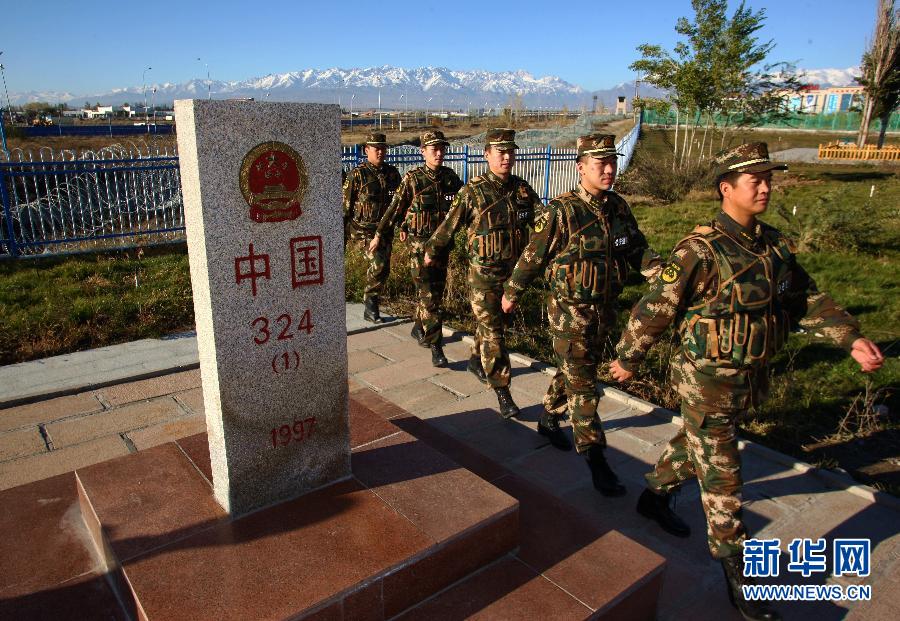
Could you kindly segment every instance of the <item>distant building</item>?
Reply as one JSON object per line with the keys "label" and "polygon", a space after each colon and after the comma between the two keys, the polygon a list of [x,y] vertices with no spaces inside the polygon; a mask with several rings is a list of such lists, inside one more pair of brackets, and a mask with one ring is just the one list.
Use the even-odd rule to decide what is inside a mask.
{"label": "distant building", "polygon": [[783,95],[787,101],[788,108],[793,111],[811,114],[829,114],[861,109],[865,100],[865,94],[863,86],[853,86],[821,88],[817,85],[804,85],[797,91],[784,92]]}

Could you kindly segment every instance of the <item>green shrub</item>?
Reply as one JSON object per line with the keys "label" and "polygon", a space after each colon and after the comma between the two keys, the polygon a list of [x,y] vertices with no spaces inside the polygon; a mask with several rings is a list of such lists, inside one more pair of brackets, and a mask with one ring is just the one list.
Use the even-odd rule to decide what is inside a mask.
{"label": "green shrub", "polygon": [[713,188],[714,180],[711,164],[704,162],[687,162],[680,166],[673,166],[673,157],[662,157],[651,152],[642,152],[638,150],[627,169],[617,181],[616,190],[621,193],[653,197],[666,203],[673,203],[686,197],[692,190]]}

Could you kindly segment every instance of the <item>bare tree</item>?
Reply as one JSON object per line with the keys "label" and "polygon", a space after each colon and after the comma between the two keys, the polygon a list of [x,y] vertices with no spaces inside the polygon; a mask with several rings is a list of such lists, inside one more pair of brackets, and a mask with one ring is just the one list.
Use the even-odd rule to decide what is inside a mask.
{"label": "bare tree", "polygon": [[900,98],[900,10],[895,8],[895,0],[880,0],[877,10],[875,30],[872,42],[868,50],[864,53],[861,66],[862,76],[856,80],[865,87],[866,97],[857,143],[862,148],[867,142],[869,124],[873,118],[879,118],[882,123],[878,143],[879,150],[883,145],[886,130],[890,117]]}

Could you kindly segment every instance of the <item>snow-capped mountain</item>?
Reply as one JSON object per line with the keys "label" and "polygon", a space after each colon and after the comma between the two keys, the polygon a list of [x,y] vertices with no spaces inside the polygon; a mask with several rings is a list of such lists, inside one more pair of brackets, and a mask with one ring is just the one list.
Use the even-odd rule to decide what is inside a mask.
{"label": "snow-capped mountain", "polygon": [[[345,108],[363,109],[376,107],[381,99],[382,108],[423,108],[453,110],[487,108],[509,105],[519,95],[523,106],[573,107],[591,106],[593,94],[603,93],[597,100],[608,106],[614,105],[616,95],[610,95],[605,91],[590,92],[555,76],[536,77],[526,71],[491,72],[478,70],[464,71],[438,67],[402,68],[383,66],[379,67],[345,69],[308,69],[235,81],[195,79],[184,83],[146,84],[146,94],[148,104],[152,101],[159,105],[169,104],[175,99],[211,97],[215,99],[252,97],[258,100],[339,103]],[[144,101],[145,91],[142,86],[133,86],[100,93],[78,95],[53,93],[22,93],[9,95],[13,105],[34,101],[65,102],[78,107],[85,102],[120,105],[125,102],[140,104]],[[630,96],[633,92],[633,85],[625,86],[617,94]]]}
{"label": "snow-capped mountain", "polygon": [[860,70],[858,66],[844,69],[833,68],[802,70],[797,71],[802,76],[801,80],[805,83],[816,84],[824,88],[830,87],[859,86],[854,78],[860,76]]}
{"label": "snow-capped mountain", "polygon": [[[76,94],[55,91],[10,93],[10,102],[14,105],[40,101],[55,103],[65,102],[73,107],[82,106],[85,102],[118,105],[127,102],[134,106],[143,105],[145,97],[148,105],[170,105],[176,99],[211,97],[215,99],[252,97],[258,100],[339,103],[346,109],[363,110],[377,107],[380,99],[383,109],[415,108],[448,111],[509,106],[520,96],[522,106],[581,109],[592,107],[596,95],[598,105],[614,108],[617,96],[625,96],[630,101],[635,92],[634,82],[626,82],[607,89],[590,91],[555,76],[536,77],[524,70],[499,72],[477,70],[465,71],[439,67],[399,68],[386,65],[382,67],[310,69],[233,81],[195,79],[182,83],[147,83],[146,90],[140,85],[114,89],[103,93]],[[855,85],[854,76],[859,75],[858,67],[799,70],[805,82],[825,87]],[[665,94],[643,81],[639,86],[639,93],[645,97],[661,97]]]}

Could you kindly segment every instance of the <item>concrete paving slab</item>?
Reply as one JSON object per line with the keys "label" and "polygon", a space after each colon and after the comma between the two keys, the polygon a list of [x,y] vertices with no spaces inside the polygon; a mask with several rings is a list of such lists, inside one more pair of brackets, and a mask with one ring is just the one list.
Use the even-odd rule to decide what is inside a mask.
{"label": "concrete paving slab", "polygon": [[519,458],[548,444],[545,438],[518,422],[501,420],[499,424],[488,427],[477,428],[458,439],[491,459],[505,465],[509,461]]}
{"label": "concrete paving slab", "polygon": [[385,330],[372,330],[368,331],[355,333],[348,335],[348,344],[347,342],[348,353],[353,351],[369,349],[373,347],[395,344],[399,339],[389,333]]}
{"label": "concrete paving slab", "polygon": [[177,402],[189,413],[204,415],[205,411],[203,401],[203,397],[202,388],[196,388],[173,395]]}
{"label": "concrete paving slab", "polygon": [[113,407],[187,390],[200,388],[201,382],[199,369],[169,374],[165,376],[125,383],[103,388],[97,391],[98,396],[105,402]]}
{"label": "concrete paving slab", "polygon": [[386,390],[419,380],[423,380],[449,371],[449,369],[433,367],[430,362],[430,356],[421,358],[410,358],[406,360],[356,374],[356,379],[380,391]]}
{"label": "concrete paving slab", "polygon": [[127,432],[127,436],[138,451],[207,431],[205,416],[201,413],[143,428]]}
{"label": "concrete paving slab", "polygon": [[117,434],[163,422],[184,416],[184,412],[170,395],[149,401],[131,404],[114,409],[95,414],[53,423],[47,426],[47,433],[53,445],[57,449],[82,443],[100,437],[112,434]]}
{"label": "concrete paving slab", "polygon": [[467,362],[459,361],[461,362],[451,363],[450,368],[456,372],[443,374],[430,378],[429,381],[442,387],[461,397],[467,397],[485,392],[490,391],[490,387],[483,383],[465,369]]}
{"label": "concrete paving slab", "polygon": [[468,361],[471,356],[471,346],[465,342],[459,341],[450,343],[446,343],[442,346],[445,354],[449,360],[458,361]]}
{"label": "concrete paving slab", "polygon": [[455,403],[457,399],[456,395],[435,384],[426,381],[407,384],[385,391],[380,395],[414,415],[422,410],[448,403]]}
{"label": "concrete paving slab", "polygon": [[391,361],[366,349],[353,351],[348,353],[348,373],[351,375],[367,370],[384,366],[391,363]]}
{"label": "concrete paving slab", "polygon": [[40,480],[123,455],[127,454],[129,450],[125,442],[117,435],[111,435],[71,447],[0,463],[0,489],[7,489],[30,482]]}
{"label": "concrete paving slab", "polygon": [[383,321],[377,325],[363,319],[364,307],[363,303],[352,303],[348,302],[346,305],[346,322],[348,334],[353,334],[367,331],[378,330],[410,321],[408,317],[398,316],[391,314],[390,310],[384,307],[380,308],[380,314]]}
{"label": "concrete paving slab", "polygon": [[21,429],[0,433],[0,462],[11,460],[30,455],[46,452],[47,448],[39,429],[35,426],[30,428]]}
{"label": "concrete paving slab", "polygon": [[393,344],[371,348],[371,352],[395,362],[407,360],[411,358],[415,358],[424,363],[430,364],[430,350],[422,347],[412,340],[400,341]]}
{"label": "concrete paving slab", "polygon": [[103,406],[94,394],[88,393],[81,393],[8,408],[0,410],[0,431],[2,431],[49,422],[63,418],[101,411]]}
{"label": "concrete paving slab", "polygon": [[433,408],[420,410],[416,415],[420,418],[427,420],[446,433],[458,438],[476,429],[483,427],[489,427],[503,422],[497,411],[498,404],[494,391],[488,391],[454,402],[449,402]]}

